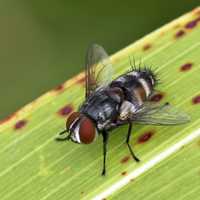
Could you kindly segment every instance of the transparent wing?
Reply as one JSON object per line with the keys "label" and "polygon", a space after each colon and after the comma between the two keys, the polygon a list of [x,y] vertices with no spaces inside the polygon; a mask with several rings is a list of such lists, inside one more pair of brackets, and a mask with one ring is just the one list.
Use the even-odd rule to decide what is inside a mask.
{"label": "transparent wing", "polygon": [[105,51],[104,48],[96,44],[94,44],[89,47],[89,48],[86,55],[86,98],[88,98],[92,93],[95,89],[101,86],[103,87],[105,86],[112,81],[113,68],[111,63],[109,57]]}
{"label": "transparent wing", "polygon": [[150,103],[145,103],[145,105],[140,109],[139,109],[137,113],[132,115],[131,117],[131,121],[133,121],[136,123],[143,124],[162,125],[173,125],[182,124],[186,123],[190,121],[190,117],[185,113],[172,106],[167,103],[163,105],[157,105]]}

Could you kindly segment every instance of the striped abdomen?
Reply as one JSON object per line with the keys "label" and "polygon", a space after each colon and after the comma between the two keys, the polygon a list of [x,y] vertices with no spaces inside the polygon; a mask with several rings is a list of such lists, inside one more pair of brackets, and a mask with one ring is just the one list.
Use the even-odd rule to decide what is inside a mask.
{"label": "striped abdomen", "polygon": [[149,97],[152,94],[154,86],[155,86],[156,80],[155,76],[151,70],[145,69],[143,70],[137,70],[129,72],[128,73],[121,76],[114,80],[110,85],[110,87],[117,87],[121,88],[124,94],[124,98],[125,100],[130,102],[135,105],[135,107],[141,106]]}

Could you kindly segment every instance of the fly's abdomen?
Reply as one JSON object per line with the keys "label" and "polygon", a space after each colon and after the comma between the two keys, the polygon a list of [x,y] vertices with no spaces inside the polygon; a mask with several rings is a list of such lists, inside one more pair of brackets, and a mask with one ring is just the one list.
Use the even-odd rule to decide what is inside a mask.
{"label": "fly's abdomen", "polygon": [[137,69],[139,70],[135,70],[128,72],[128,73],[121,76],[114,80],[110,85],[110,87],[118,87],[122,89],[124,93],[125,100],[126,100],[133,103],[135,106],[139,106],[143,104],[149,97],[152,94],[154,86],[155,86],[156,82],[156,78],[152,71],[148,69]]}

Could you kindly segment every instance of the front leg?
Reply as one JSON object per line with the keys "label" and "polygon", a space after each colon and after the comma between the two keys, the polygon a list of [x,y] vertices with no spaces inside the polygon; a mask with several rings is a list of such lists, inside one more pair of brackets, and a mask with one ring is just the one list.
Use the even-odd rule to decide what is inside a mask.
{"label": "front leg", "polygon": [[109,133],[104,130],[102,133],[103,139],[103,165],[102,176],[105,176],[106,172],[106,161],[107,149],[108,137],[109,135],[107,134]]}
{"label": "front leg", "polygon": [[130,121],[129,125],[127,137],[126,142],[128,146],[130,152],[134,160],[138,162],[140,161],[138,157],[137,159],[137,157],[134,153],[129,143],[131,132],[132,128],[132,124]]}
{"label": "front leg", "polygon": [[63,141],[70,140],[70,134],[68,135],[63,135],[67,132],[69,131],[65,130],[61,132],[57,135],[59,136],[56,136],[55,140],[59,141]]}

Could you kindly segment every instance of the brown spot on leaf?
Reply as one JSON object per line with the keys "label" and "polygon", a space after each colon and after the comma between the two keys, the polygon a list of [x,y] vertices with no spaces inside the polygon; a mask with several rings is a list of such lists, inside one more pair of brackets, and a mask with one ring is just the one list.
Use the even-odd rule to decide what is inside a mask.
{"label": "brown spot on leaf", "polygon": [[125,171],[120,174],[123,176],[127,175],[127,172]]}
{"label": "brown spot on leaf", "polygon": [[154,134],[154,131],[150,130],[152,131],[148,131],[143,134],[140,136],[139,135],[138,142],[140,144],[147,142]]}
{"label": "brown spot on leaf", "polygon": [[185,28],[188,29],[192,29],[196,27],[198,23],[199,21],[200,23],[200,17],[197,17],[197,18],[185,24]]}
{"label": "brown spot on leaf", "polygon": [[77,83],[82,84],[86,83],[85,82],[85,76],[84,76],[77,80]]}
{"label": "brown spot on leaf", "polygon": [[153,46],[150,44],[145,44],[143,47],[143,51],[145,51],[151,48]]}
{"label": "brown spot on leaf", "polygon": [[185,31],[184,30],[180,30],[176,32],[175,37],[175,38],[179,38],[183,36],[184,34],[185,36]]}
{"label": "brown spot on leaf", "polygon": [[200,104],[200,95],[198,95],[192,99],[192,103],[195,104]]}
{"label": "brown spot on leaf", "polygon": [[164,94],[162,93],[157,93],[153,95],[150,99],[150,101],[154,102],[158,102],[162,100],[164,96]]}
{"label": "brown spot on leaf", "polygon": [[124,156],[126,157],[122,158],[120,162],[123,164],[128,162],[130,160],[130,156]]}
{"label": "brown spot on leaf", "polygon": [[72,105],[69,104],[65,106],[60,109],[57,113],[62,116],[66,116],[70,114],[73,110],[73,109]]}
{"label": "brown spot on leaf", "polygon": [[193,64],[189,62],[184,64],[183,64],[180,69],[180,71],[187,71],[191,69]]}
{"label": "brown spot on leaf", "polygon": [[20,120],[17,122],[16,123],[14,126],[14,129],[19,130],[17,129],[21,129],[27,124],[27,120],[23,119],[24,120]]}
{"label": "brown spot on leaf", "polygon": [[65,87],[61,84],[54,88],[55,91],[62,91],[64,88]]}

